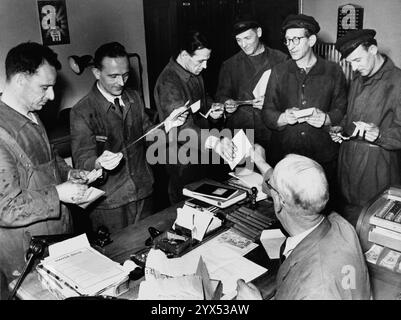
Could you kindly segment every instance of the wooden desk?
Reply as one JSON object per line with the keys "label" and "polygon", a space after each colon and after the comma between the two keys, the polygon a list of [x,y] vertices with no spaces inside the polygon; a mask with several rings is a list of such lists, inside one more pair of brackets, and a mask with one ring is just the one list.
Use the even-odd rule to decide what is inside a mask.
{"label": "wooden desk", "polygon": [[[145,247],[145,241],[149,236],[148,227],[152,226],[162,231],[167,230],[171,227],[175,220],[177,207],[182,207],[182,203],[170,207],[143,220],[134,225],[131,225],[116,233],[111,235],[113,242],[107,245],[103,248],[102,253],[118,263],[122,263],[129,258],[131,254],[135,253]],[[269,260],[262,245],[255,249],[244,257],[246,257],[268,268],[268,272],[252,282],[261,290],[263,297],[268,299],[273,295],[275,278],[278,266],[278,262]],[[33,271],[27,275],[17,293],[17,297],[24,300],[52,300],[57,299],[48,290],[43,288],[39,280],[36,271]],[[141,280],[130,282],[130,291],[120,296],[120,298],[133,299],[137,298],[138,287]]]}

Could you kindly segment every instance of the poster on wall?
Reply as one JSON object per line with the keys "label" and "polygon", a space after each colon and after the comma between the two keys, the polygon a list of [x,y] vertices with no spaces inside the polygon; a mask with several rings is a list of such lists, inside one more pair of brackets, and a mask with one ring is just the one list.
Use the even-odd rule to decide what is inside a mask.
{"label": "poster on wall", "polygon": [[70,42],[68,25],[67,16],[66,5],[65,0],[57,0],[49,1],[51,0],[44,1],[38,0],[39,20],[42,38],[43,45],[50,45],[69,44]]}

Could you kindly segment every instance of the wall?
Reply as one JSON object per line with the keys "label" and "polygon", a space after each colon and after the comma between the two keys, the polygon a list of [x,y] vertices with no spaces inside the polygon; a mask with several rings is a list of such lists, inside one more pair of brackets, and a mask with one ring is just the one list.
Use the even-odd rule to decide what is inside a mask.
{"label": "wall", "polygon": [[[50,46],[56,52],[63,67],[59,74],[57,89],[59,93],[57,108],[61,109],[71,107],[83,96],[84,96],[95,81],[89,67],[79,76],[73,73],[68,66],[68,56],[73,55],[93,54],[97,47],[106,42],[117,41],[123,44],[129,52],[135,52],[140,55],[143,67],[143,79],[145,102],[149,106],[149,94],[147,74],[147,68],[143,11],[142,0],[66,0],[67,13],[70,37],[70,44]],[[17,44],[28,40],[42,43],[39,24],[39,16],[36,0],[0,0],[0,91],[2,91],[5,79],[4,64],[5,58],[9,49]],[[132,58],[133,66],[136,62],[135,58]]]}
{"label": "wall", "polygon": [[401,0],[383,0],[379,1],[375,0],[303,0],[303,13],[309,15],[314,16],[321,26],[321,30],[318,35],[323,41],[330,42],[335,42],[337,35],[337,14],[339,6],[350,3],[362,6],[364,9],[364,14],[363,27],[377,30],[376,40],[377,39],[380,51],[388,55],[398,67],[401,67],[401,21],[400,17],[401,11]]}

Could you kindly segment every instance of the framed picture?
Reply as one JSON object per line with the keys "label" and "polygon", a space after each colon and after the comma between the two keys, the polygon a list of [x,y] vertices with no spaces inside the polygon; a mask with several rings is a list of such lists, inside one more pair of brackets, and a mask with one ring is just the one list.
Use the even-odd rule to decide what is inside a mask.
{"label": "framed picture", "polygon": [[66,7],[65,0],[61,0],[45,1],[38,0],[39,19],[43,45],[50,45],[69,44],[70,42]]}

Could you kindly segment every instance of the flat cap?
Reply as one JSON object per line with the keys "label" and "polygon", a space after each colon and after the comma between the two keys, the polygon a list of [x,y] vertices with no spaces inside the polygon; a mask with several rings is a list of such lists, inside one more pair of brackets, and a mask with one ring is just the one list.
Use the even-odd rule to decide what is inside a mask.
{"label": "flat cap", "polygon": [[347,32],[344,36],[338,39],[334,47],[341,53],[341,59],[344,59],[361,44],[369,40],[375,39],[376,31],[372,29],[361,29]]}
{"label": "flat cap", "polygon": [[250,16],[244,16],[236,19],[233,26],[233,35],[235,36],[249,29],[257,28],[261,26],[260,25],[254,18]]}
{"label": "flat cap", "polygon": [[304,28],[308,30],[313,34],[317,34],[320,30],[320,27],[317,21],[311,16],[300,14],[294,15],[296,14],[292,14],[288,16],[287,16],[282,25],[282,30],[284,33],[287,29],[292,28]]}

